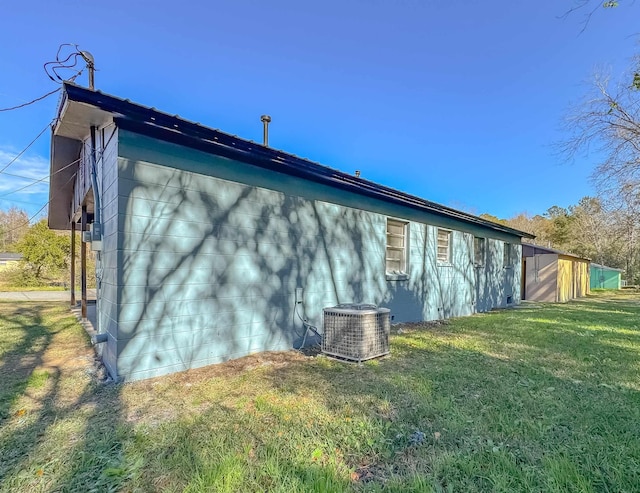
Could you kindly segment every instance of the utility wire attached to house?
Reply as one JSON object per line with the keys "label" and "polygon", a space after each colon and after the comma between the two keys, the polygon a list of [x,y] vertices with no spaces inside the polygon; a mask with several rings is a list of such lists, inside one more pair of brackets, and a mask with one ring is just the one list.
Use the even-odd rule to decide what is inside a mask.
{"label": "utility wire attached to house", "polygon": [[[7,196],[21,191],[44,181],[48,179],[52,176],[61,172],[79,162],[82,158],[78,158],[70,163],[52,173],[43,177],[39,179],[36,179],[30,183],[21,187],[21,188],[1,194],[0,193],[0,198],[3,198]],[[4,173],[10,176],[18,176],[16,175],[12,175],[8,173]],[[22,177],[30,180],[34,180],[31,178]]]}
{"label": "utility wire attached to house", "polygon": [[36,218],[49,204],[51,200],[56,196],[56,192],[60,192],[72,179],[74,179],[77,173],[73,173],[65,183],[57,190],[53,192],[50,196],[50,200],[48,201],[34,214],[25,222],[9,230],[3,231],[4,234],[9,233],[30,225],[32,220]]}
{"label": "utility wire attached to house", "polygon": [[[53,176],[61,172],[78,163],[83,158],[79,158],[62,167],[54,172],[40,179],[35,180],[31,183],[20,188],[0,195],[0,200],[5,200],[4,197],[11,194],[16,193],[45,180],[51,176]],[[114,131],[106,142],[102,151],[98,151],[99,156],[96,160],[102,160],[105,152],[116,133],[115,129]],[[51,195],[52,199],[58,191],[71,181],[77,174],[75,171],[66,182],[59,189],[54,191]],[[29,219],[28,225],[33,218],[37,216],[49,203],[51,201],[47,201],[37,213]],[[4,172],[5,175],[12,176],[19,176]],[[112,123],[104,128],[106,128],[116,124]],[[18,229],[25,225],[23,224],[15,229]],[[21,201],[11,199],[12,201],[19,202]]]}
{"label": "utility wire attached to house", "polygon": [[40,137],[44,134],[46,130],[50,128],[54,121],[48,123],[32,141],[19,153],[10,161],[0,169],[0,174],[4,172],[7,168],[17,161]]}
{"label": "utility wire attached to house", "polygon": [[62,88],[58,88],[45,94],[44,95],[25,103],[11,107],[5,108],[0,108],[0,112],[5,112],[14,110],[22,108],[30,105],[45,99],[46,98],[60,91],[61,89]]}
{"label": "utility wire attached to house", "polygon": [[[77,77],[81,75],[85,67],[89,70],[89,85],[90,89],[94,89],[94,75],[95,69],[94,58],[88,51],[80,50],[78,44],[68,43],[64,43],[59,46],[55,61],[46,62],[43,67],[48,77],[54,82],[62,84],[69,81],[73,82]],[[59,71],[72,70],[78,66],[79,59],[83,60],[86,65],[69,78],[64,78]],[[61,53],[65,47],[71,47],[72,51],[63,60]]]}
{"label": "utility wire attached to house", "polygon": [[[59,71],[76,69],[78,65],[79,59],[85,62],[87,68],[93,73],[95,69],[93,57],[89,52],[80,50],[78,44],[64,43],[59,46],[55,61],[46,62],[44,65],[45,74],[54,82],[61,84],[65,82],[72,82],[83,73],[85,67],[83,66],[70,77],[64,78]],[[25,103],[10,107],[4,108],[0,108],[0,112],[7,112],[25,107],[45,99],[61,90],[61,88],[57,88],[39,97]],[[72,47],[73,51],[63,59],[61,53],[64,47]],[[93,74],[91,73],[90,78],[93,79]]]}

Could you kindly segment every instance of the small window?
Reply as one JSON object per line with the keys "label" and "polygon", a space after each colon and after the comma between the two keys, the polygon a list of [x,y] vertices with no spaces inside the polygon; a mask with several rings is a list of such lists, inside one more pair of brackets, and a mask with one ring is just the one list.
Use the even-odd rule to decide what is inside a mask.
{"label": "small window", "polygon": [[504,242],[503,247],[503,267],[511,267],[513,264],[512,245],[509,243]]}
{"label": "small window", "polygon": [[479,237],[474,237],[474,261],[476,266],[483,266],[485,263],[485,238]]}
{"label": "small window", "polygon": [[437,229],[437,261],[440,263],[451,263],[451,231],[442,229]]}
{"label": "small window", "polygon": [[391,219],[387,219],[387,225],[386,236],[387,240],[386,247],[386,272],[389,274],[403,274],[407,272],[407,241],[408,223]]}

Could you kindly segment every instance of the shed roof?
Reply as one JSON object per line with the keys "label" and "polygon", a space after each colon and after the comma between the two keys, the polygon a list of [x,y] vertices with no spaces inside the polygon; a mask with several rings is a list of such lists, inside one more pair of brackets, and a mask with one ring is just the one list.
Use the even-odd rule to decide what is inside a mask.
{"label": "shed roof", "polygon": [[79,150],[78,142],[85,138],[90,125],[103,125],[113,121],[121,128],[159,139],[240,161],[274,171],[291,175],[381,200],[448,217],[519,237],[535,238],[534,235],[483,219],[362,178],[351,175],[305,159],[186,120],[176,115],[171,115],[99,91],[95,91],[69,83],[65,83],[56,126],[53,131],[51,166],[49,224],[53,229],[69,229],[69,218],[64,206],[73,190],[70,178],[75,167],[64,168],[77,157]]}
{"label": "shed roof", "polygon": [[556,254],[571,257],[582,260],[590,261],[590,258],[580,256],[575,254],[560,250],[533,244],[525,243],[527,244],[523,244],[523,256],[526,256],[527,251],[530,251],[532,255],[541,254]]}
{"label": "shed roof", "polygon": [[621,272],[621,273],[624,272],[624,269],[622,269],[610,267],[595,263],[592,262],[590,266],[604,270],[607,270]]}

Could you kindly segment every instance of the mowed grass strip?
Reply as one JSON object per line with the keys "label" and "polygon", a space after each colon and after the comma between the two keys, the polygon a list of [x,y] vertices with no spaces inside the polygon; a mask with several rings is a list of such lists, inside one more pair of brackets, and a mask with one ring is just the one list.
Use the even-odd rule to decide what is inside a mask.
{"label": "mowed grass strip", "polygon": [[633,294],[600,293],[585,300],[560,305],[526,304],[519,308],[453,320],[445,324],[409,324],[392,337],[392,356],[360,365],[346,364],[322,357],[308,358],[293,352],[258,355],[225,364],[146,381],[116,385],[99,384],[91,370],[91,352],[84,333],[64,306],[0,303],[0,491],[280,491],[285,492],[394,491],[639,491],[640,469],[640,297]]}

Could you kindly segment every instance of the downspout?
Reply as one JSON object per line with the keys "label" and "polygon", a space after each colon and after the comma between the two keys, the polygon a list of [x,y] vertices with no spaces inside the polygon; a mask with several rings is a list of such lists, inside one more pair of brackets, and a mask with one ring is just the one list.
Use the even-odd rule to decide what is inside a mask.
{"label": "downspout", "polygon": [[[96,137],[96,127],[92,125],[90,128],[91,150],[91,174],[90,172],[94,201],[94,219],[92,227],[92,242],[96,241],[101,242],[102,231],[101,224],[101,207],[100,196],[98,188],[97,177]],[[99,316],[101,281],[101,274],[96,276],[96,288],[97,292],[96,307],[97,314],[96,319],[96,333],[100,330]],[[96,253],[96,274],[102,271],[101,254],[101,247]],[[92,338],[94,344],[106,342],[106,334],[100,334],[95,340]]]}
{"label": "downspout", "polygon": [[[101,222],[100,213],[101,209],[100,204],[100,199],[97,182],[97,172],[96,168],[97,163],[96,152],[96,126],[90,126],[91,150],[91,178],[94,200],[94,234],[100,235],[100,228]],[[96,234],[96,222],[97,224],[98,231]]]}

